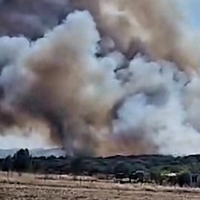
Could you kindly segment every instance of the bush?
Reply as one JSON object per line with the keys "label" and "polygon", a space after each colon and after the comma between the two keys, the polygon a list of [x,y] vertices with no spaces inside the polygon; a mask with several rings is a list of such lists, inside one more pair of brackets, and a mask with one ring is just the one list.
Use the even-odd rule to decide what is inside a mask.
{"label": "bush", "polygon": [[12,170],[12,163],[13,165],[11,156],[6,157],[3,161],[2,166],[2,171],[8,172]]}

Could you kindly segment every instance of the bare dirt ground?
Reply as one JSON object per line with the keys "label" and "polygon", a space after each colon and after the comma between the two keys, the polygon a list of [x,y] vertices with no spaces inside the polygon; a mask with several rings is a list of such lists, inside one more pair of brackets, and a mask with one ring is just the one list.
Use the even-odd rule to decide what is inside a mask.
{"label": "bare dirt ground", "polygon": [[178,188],[162,187],[158,187],[150,185],[142,185],[144,186],[126,184],[122,185],[111,182],[101,181],[95,180],[91,181],[86,178],[82,181],[78,180],[72,180],[72,177],[63,176],[61,177],[52,175],[44,180],[42,176],[38,176],[34,177],[34,175],[24,174],[20,177],[16,174],[12,174],[10,177],[9,182],[7,181],[6,174],[0,172],[0,199],[9,200],[23,200],[27,199],[34,200],[52,200],[75,199],[100,200],[111,200],[116,199],[135,200],[200,200],[200,189],[184,188],[182,189]]}

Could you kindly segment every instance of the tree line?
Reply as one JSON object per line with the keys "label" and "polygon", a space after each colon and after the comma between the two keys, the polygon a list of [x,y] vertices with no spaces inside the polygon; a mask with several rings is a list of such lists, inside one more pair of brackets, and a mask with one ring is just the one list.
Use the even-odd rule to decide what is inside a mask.
{"label": "tree line", "polygon": [[159,155],[150,155],[130,156],[126,156],[100,157],[71,157],[67,156],[63,157],[57,157],[53,156],[47,157],[32,157],[30,154],[28,149],[21,149],[12,156],[9,156],[4,159],[0,159],[0,169],[7,172],[14,171],[20,173],[25,172],[37,174],[56,174],[63,175],[61,174],[86,175],[91,176],[95,175],[100,174],[107,176],[122,173],[126,176],[130,176],[130,174],[139,170],[149,174],[153,177],[160,177],[165,174],[170,173],[186,173],[184,172],[200,173],[200,155],[196,155],[183,157],[178,157]]}

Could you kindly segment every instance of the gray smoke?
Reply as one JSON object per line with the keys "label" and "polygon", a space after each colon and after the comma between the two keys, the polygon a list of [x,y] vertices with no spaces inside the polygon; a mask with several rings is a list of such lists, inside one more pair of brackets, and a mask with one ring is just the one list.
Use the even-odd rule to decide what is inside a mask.
{"label": "gray smoke", "polygon": [[0,3],[0,36],[6,35],[11,36],[18,36],[22,35],[32,40],[36,40],[38,38],[43,36],[45,32],[50,30],[57,25],[62,22],[62,21],[70,11],[68,0],[61,0],[57,1],[53,0],[39,0],[35,1],[27,0],[2,0]]}
{"label": "gray smoke", "polygon": [[[8,9],[0,15],[0,22],[4,15],[8,21],[1,25],[3,31],[0,40],[0,64],[1,68],[0,85],[0,129],[2,135],[8,135],[17,128],[17,134],[26,132],[28,126],[34,127],[41,135],[50,144],[63,146],[69,154],[84,153],[99,155],[152,153],[175,154],[184,154],[199,153],[200,129],[198,122],[200,116],[198,110],[200,96],[198,91],[200,87],[199,62],[198,50],[188,38],[189,33],[184,28],[184,22],[174,4],[169,1],[161,1],[154,0],[155,4],[145,0],[125,1],[99,1],[79,0],[57,2],[52,0],[35,1],[2,1],[0,9]],[[18,29],[12,17],[16,15],[16,6],[21,6],[17,11],[18,19],[23,26]],[[23,17],[33,12],[34,17],[27,23],[28,18]],[[40,9],[42,4],[45,11]],[[182,47],[187,44],[186,48]]]}
{"label": "gray smoke", "polygon": [[[102,35],[110,36],[115,42],[117,50],[118,49],[128,57],[132,58],[139,52],[150,56],[155,60],[165,59],[176,63],[180,68],[185,69],[189,67],[196,68],[199,64],[200,61],[198,57],[193,55],[195,52],[194,45],[184,37],[188,34],[185,33],[183,17],[174,1],[168,0],[155,0],[151,2],[147,0],[123,0],[125,1],[117,0],[116,1],[110,0],[95,1],[85,0],[73,0],[71,2],[74,7],[81,10],[88,9],[92,14],[97,22],[97,26]],[[187,48],[183,47],[187,46]]]}

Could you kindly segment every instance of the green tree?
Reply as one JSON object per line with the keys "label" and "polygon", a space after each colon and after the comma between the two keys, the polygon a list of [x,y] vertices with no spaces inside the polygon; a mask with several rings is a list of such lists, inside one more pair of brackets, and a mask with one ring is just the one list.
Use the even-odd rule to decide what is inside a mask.
{"label": "green tree", "polygon": [[85,167],[81,165],[83,165],[83,161],[81,157],[75,157],[71,162],[70,166],[72,174],[76,176],[81,174],[82,170],[83,167]]}
{"label": "green tree", "polygon": [[7,156],[3,161],[2,166],[2,171],[8,172],[7,173],[7,178],[9,181],[9,173],[12,169],[12,163],[13,165],[12,158],[11,156]]}
{"label": "green tree", "polygon": [[17,151],[13,158],[13,169],[18,172],[27,172],[29,169],[30,163],[30,159],[31,161],[28,149],[19,149],[21,150]]}
{"label": "green tree", "polygon": [[124,161],[117,163],[118,164],[114,167],[114,171],[115,175],[117,173],[123,173],[128,176],[130,173],[132,169],[132,167],[130,163],[126,162],[122,162]]}

